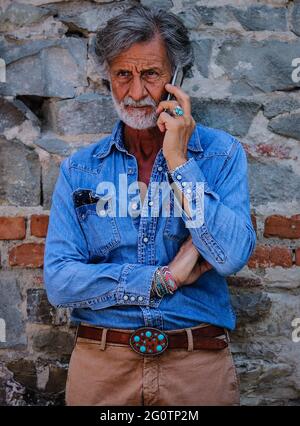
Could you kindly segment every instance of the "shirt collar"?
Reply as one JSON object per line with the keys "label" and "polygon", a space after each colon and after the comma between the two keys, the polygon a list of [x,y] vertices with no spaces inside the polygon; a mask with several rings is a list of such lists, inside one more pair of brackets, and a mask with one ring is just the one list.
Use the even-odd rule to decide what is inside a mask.
{"label": "shirt collar", "polygon": [[[104,141],[99,141],[96,150],[95,157],[102,158],[108,155],[113,145],[115,145],[118,150],[126,153],[127,151],[124,144],[123,135],[123,129],[124,123],[120,120],[118,120],[114,127],[110,136]],[[193,134],[192,134],[188,144],[188,150],[196,152],[202,152],[203,149],[200,142],[200,138],[198,126],[196,124]]]}

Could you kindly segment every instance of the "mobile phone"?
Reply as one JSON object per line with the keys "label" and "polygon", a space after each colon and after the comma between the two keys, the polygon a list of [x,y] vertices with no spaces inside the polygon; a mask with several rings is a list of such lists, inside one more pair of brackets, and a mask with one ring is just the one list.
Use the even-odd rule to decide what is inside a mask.
{"label": "mobile phone", "polygon": [[[183,69],[181,67],[177,66],[175,70],[174,74],[170,83],[170,84],[174,85],[178,87],[181,87],[182,83],[183,83],[184,75]],[[169,101],[175,99],[174,95],[170,93],[169,92],[166,98],[166,101]],[[166,112],[169,110],[167,108],[163,110]]]}
{"label": "mobile phone", "polygon": [[[173,85],[180,87],[182,85],[184,77],[183,69],[181,67],[177,66],[176,68],[170,84]],[[168,101],[173,99],[175,97],[170,93],[168,93],[168,95],[166,99]]]}

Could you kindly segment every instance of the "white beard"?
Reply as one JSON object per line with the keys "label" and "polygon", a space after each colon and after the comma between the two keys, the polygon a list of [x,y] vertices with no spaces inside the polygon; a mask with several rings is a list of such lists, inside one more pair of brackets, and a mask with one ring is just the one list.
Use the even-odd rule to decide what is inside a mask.
{"label": "white beard", "polygon": [[[135,101],[130,97],[126,97],[119,103],[114,96],[112,91],[111,94],[115,108],[120,119],[127,125],[132,128],[142,130],[140,129],[145,129],[155,127],[158,119],[158,116],[156,112],[156,108],[157,106],[155,102],[150,96],[140,101]],[[152,107],[152,111],[150,113],[138,107],[148,105]],[[138,108],[134,108],[129,112],[125,107],[129,105]]]}

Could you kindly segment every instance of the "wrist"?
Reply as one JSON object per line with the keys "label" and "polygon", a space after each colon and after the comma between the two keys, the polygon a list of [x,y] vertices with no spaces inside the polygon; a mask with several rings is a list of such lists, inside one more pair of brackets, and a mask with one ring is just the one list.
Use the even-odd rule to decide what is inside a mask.
{"label": "wrist", "polygon": [[161,266],[163,267],[158,267],[154,275],[154,278],[152,284],[150,295],[156,295],[161,298],[166,295],[171,295],[177,290],[178,286],[168,266]]}
{"label": "wrist", "polygon": [[178,288],[182,285],[181,281],[177,275],[176,274],[172,265],[168,265],[168,268],[174,280],[175,281]]}
{"label": "wrist", "polygon": [[166,160],[169,171],[170,172],[177,168],[178,167],[186,163],[188,160],[185,156],[181,155],[173,155],[172,157],[168,158],[166,158]]}

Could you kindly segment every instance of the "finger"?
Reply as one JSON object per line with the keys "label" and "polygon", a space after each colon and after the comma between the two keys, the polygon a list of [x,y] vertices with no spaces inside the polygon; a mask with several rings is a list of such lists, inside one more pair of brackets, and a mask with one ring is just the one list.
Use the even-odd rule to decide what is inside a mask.
{"label": "finger", "polygon": [[190,284],[192,284],[206,272],[211,269],[212,269],[212,265],[208,264],[210,263],[206,261],[203,261],[201,264],[197,263],[195,265],[189,275],[185,281],[183,285]]}
{"label": "finger", "polygon": [[209,262],[201,260],[203,261],[199,262],[199,260],[195,265],[194,267],[195,271],[199,277],[204,273],[209,270],[213,268],[212,267],[209,263]]}
{"label": "finger", "polygon": [[184,111],[185,115],[191,115],[191,108],[190,97],[180,88],[176,86],[172,85],[168,83],[168,84],[164,85],[167,91],[175,96],[178,102]]}
{"label": "finger", "polygon": [[200,263],[200,265],[201,273],[203,274],[208,271],[212,269],[212,265],[208,262],[206,261],[204,261]]}
{"label": "finger", "polygon": [[159,129],[161,132],[162,133],[164,133],[166,130],[165,124],[161,122],[157,121],[157,125]]}
{"label": "finger", "polygon": [[171,122],[176,122],[176,119],[174,118],[169,114],[165,112],[162,112],[159,116],[157,121],[157,125],[160,129],[163,128],[164,130],[165,131],[168,126],[169,125],[173,123]]}
{"label": "finger", "polygon": [[197,262],[193,268],[190,274],[189,273],[188,281],[191,283],[196,281],[202,274],[203,276],[204,271],[202,267]]}
{"label": "finger", "polygon": [[156,112],[158,114],[159,114],[166,109],[170,111],[172,111],[178,106],[178,102],[173,100],[174,101],[161,101],[158,106]]}

